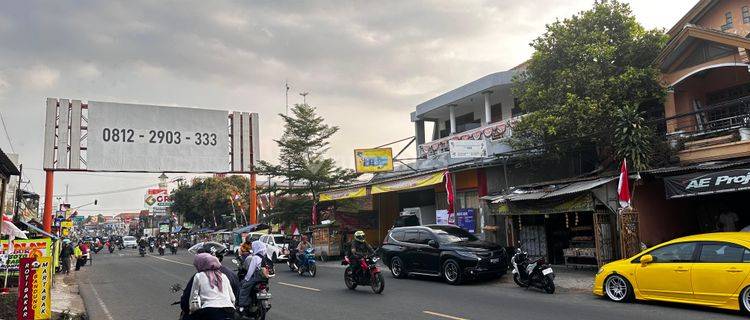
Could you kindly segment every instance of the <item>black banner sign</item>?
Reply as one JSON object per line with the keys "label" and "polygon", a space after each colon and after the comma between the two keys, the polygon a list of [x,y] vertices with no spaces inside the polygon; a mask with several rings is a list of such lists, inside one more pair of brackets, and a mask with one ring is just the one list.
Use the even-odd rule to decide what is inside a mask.
{"label": "black banner sign", "polygon": [[671,177],[665,177],[664,180],[666,195],[668,199],[717,193],[726,192],[732,192],[746,190],[750,190],[750,169],[735,169],[715,172],[702,172]]}

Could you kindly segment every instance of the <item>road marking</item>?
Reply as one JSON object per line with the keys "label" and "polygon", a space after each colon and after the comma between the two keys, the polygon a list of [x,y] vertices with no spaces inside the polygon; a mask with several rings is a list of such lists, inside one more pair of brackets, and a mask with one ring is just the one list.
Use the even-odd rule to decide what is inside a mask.
{"label": "road marking", "polygon": [[457,317],[444,314],[430,311],[425,310],[423,313],[439,317],[448,319],[457,320],[467,320],[469,319]]}
{"label": "road marking", "polygon": [[170,262],[187,266],[192,267],[193,267],[193,265],[177,261],[156,256],[149,254],[150,257],[166,261]]}
{"label": "road marking", "polygon": [[281,285],[283,285],[297,288],[304,289],[312,291],[320,292],[321,290],[319,289],[302,286],[288,283],[282,282],[275,282]]}
{"label": "road marking", "polygon": [[109,320],[113,320],[113,318],[110,313],[108,309],[101,298],[96,289],[92,283],[89,283],[90,286],[98,303],[105,315]]}

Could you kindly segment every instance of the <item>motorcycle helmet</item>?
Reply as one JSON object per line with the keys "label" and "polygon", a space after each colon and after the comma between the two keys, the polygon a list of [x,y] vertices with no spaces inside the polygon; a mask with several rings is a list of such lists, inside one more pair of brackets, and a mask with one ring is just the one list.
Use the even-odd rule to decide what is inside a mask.
{"label": "motorcycle helmet", "polygon": [[359,242],[364,242],[365,240],[365,234],[363,231],[359,230],[354,233],[354,239]]}
{"label": "motorcycle helmet", "polygon": [[302,243],[303,242],[307,242],[308,241],[308,237],[303,235],[301,238]]}
{"label": "motorcycle helmet", "polygon": [[208,253],[216,257],[221,262],[228,251],[228,249],[223,244],[216,242],[203,242],[195,245],[188,249],[188,252],[195,254],[204,253]]}

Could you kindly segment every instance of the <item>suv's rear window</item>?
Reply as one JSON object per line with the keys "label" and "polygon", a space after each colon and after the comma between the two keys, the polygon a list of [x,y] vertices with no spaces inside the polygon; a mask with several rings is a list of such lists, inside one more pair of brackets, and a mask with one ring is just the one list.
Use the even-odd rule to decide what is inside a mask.
{"label": "suv's rear window", "polygon": [[135,239],[136,238],[131,236],[130,236],[123,237],[123,240],[126,241],[134,241]]}
{"label": "suv's rear window", "polygon": [[390,237],[398,241],[404,241],[404,237],[405,231],[403,230],[393,230],[391,233]]}
{"label": "suv's rear window", "polygon": [[287,238],[283,236],[274,236],[275,243],[278,244],[283,244],[287,243]]}

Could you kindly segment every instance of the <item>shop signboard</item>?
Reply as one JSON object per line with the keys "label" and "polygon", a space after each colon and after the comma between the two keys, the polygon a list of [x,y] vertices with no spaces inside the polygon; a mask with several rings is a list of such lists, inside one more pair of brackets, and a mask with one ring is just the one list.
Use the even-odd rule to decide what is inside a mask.
{"label": "shop signboard", "polygon": [[475,215],[475,209],[471,208],[465,208],[459,209],[456,213],[456,225],[461,228],[473,234],[476,230]]}
{"label": "shop signboard", "polygon": [[34,320],[35,316],[34,305],[34,288],[36,275],[38,264],[35,257],[25,258],[20,259],[19,264],[18,291],[17,307],[16,311],[17,315],[16,319],[23,320]]}
{"label": "shop signboard", "polygon": [[38,320],[51,318],[51,294],[52,272],[52,257],[39,257],[37,260],[37,267],[34,278],[33,303],[32,303],[35,316],[34,319]]}
{"label": "shop signboard", "polygon": [[434,185],[443,182],[443,178],[445,173],[441,171],[429,174],[408,178],[376,184],[371,187],[371,194],[375,194],[389,192],[413,189]]}
{"label": "shop signboard", "polygon": [[159,232],[162,233],[170,233],[170,225],[167,223],[161,223],[163,224],[159,224]]}
{"label": "shop signboard", "polygon": [[374,149],[355,149],[354,151],[356,172],[360,173],[393,172],[393,165],[392,148],[376,148]]}
{"label": "shop signboard", "polygon": [[742,191],[743,190],[750,190],[750,169],[744,168],[711,172],[700,172],[664,178],[665,189],[667,199],[695,196],[718,193]]}
{"label": "shop signboard", "polygon": [[339,190],[334,190],[330,191],[322,192],[319,197],[319,201],[328,201],[345,199],[363,197],[367,195],[366,188],[364,187],[360,187],[356,188],[352,188]]}
{"label": "shop signboard", "polygon": [[0,240],[0,256],[4,257],[0,261],[0,270],[4,270],[6,267],[11,271],[18,271],[20,260],[29,257],[40,257],[51,256],[51,240],[48,238],[42,238],[40,239],[15,239],[13,242],[13,250],[9,252],[8,240]]}
{"label": "shop signboard", "polygon": [[485,140],[450,140],[449,145],[450,157],[454,159],[467,158],[482,158],[487,157],[487,145]]}

